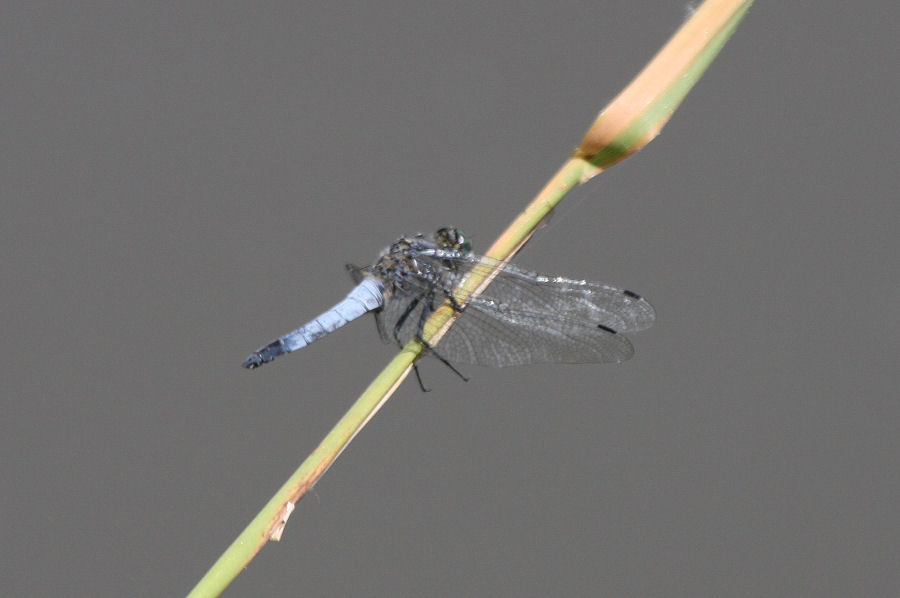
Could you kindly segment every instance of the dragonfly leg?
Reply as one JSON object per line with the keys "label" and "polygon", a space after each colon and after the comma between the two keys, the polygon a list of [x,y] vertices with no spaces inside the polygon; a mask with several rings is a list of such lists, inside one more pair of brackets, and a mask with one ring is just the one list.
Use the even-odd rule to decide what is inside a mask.
{"label": "dragonfly leg", "polygon": [[425,387],[420,374],[417,364],[413,363],[413,367],[418,383],[422,392],[430,392],[431,389]]}
{"label": "dragonfly leg", "polygon": [[423,309],[419,319],[417,334],[417,338],[433,356],[440,360],[447,367],[456,374],[464,381],[468,382],[470,380],[458,370],[445,358],[423,339],[424,329],[424,325],[430,315],[435,311],[434,304],[434,293],[432,292],[426,297],[427,309]]}
{"label": "dragonfly leg", "polygon": [[[402,348],[402,343],[399,337],[399,332],[412,312],[417,306],[421,298],[417,297],[411,301],[395,324],[393,330],[393,339],[397,342],[398,346]],[[420,332],[419,336],[421,336]]]}
{"label": "dragonfly leg", "polygon": [[447,293],[447,297],[452,307],[455,311],[460,313],[464,311],[465,307],[464,305],[459,304],[455,298],[451,293]]}
{"label": "dragonfly leg", "polygon": [[419,340],[431,354],[439,360],[454,373],[461,378],[464,382],[468,382],[469,378],[464,375],[457,369],[445,358],[441,355],[430,345],[420,338]]}
{"label": "dragonfly leg", "polygon": [[[460,372],[446,359],[437,352],[431,345],[424,341],[423,336],[424,325],[428,318],[434,310],[433,292],[424,299],[427,302],[426,309],[423,309],[418,321],[416,338],[421,342],[428,351],[462,379],[467,382],[469,379]],[[399,336],[402,328],[422,299],[421,297],[417,297],[410,302],[394,326],[392,334],[399,347],[403,346]],[[414,370],[421,389],[426,393],[430,390],[423,385],[420,373],[416,364],[414,364]]]}

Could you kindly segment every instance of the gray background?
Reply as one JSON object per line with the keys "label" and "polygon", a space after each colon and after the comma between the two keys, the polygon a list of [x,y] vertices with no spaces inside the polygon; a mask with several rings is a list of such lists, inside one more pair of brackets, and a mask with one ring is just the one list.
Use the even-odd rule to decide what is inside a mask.
{"label": "gray background", "polygon": [[[156,596],[185,594],[394,353],[364,320],[291,357],[251,374],[238,366],[247,353],[328,307],[351,287],[342,264],[368,261],[399,234],[458,224],[484,249],[565,159],[599,109],[620,90],[680,24],[685,2],[394,3],[371,8],[349,3],[19,3],[3,8],[2,313],[2,595]],[[226,595],[321,595],[897,596],[898,592],[898,356],[900,352],[897,180],[897,4],[758,3],[659,138],[647,149],[574,192],[517,260],[529,268],[619,284],[645,294],[658,309],[658,324],[633,338],[638,355],[621,366],[551,366],[498,370],[467,367],[468,385],[431,361],[422,364],[430,395],[408,381],[296,510],[281,543],[267,546]]]}

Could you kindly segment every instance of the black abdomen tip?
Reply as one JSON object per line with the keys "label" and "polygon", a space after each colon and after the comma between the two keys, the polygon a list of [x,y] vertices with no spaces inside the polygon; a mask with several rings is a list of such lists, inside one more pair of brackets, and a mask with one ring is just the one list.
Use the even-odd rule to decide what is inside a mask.
{"label": "black abdomen tip", "polygon": [[256,369],[264,363],[262,359],[257,352],[247,357],[247,359],[242,363],[242,367],[249,369]]}

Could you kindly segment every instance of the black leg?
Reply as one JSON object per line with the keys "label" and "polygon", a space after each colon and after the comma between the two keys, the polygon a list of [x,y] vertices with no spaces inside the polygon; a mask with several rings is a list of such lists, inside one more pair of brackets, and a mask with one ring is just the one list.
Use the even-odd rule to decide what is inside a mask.
{"label": "black leg", "polygon": [[[402,343],[399,337],[400,330],[419,303],[420,298],[416,298],[412,300],[396,323],[393,330],[393,336],[399,347],[402,347]],[[431,389],[425,387],[420,372],[416,363],[414,363],[413,368],[419,385],[422,392],[430,392]]]}
{"label": "black leg", "polygon": [[468,382],[470,380],[459,371],[446,359],[442,356],[428,343],[423,338],[425,322],[431,314],[435,311],[434,304],[434,295],[432,291],[426,298],[426,309],[423,309],[418,325],[417,334],[417,338],[433,356],[440,360],[447,367],[456,374],[464,381]]}
{"label": "black leg", "polygon": [[393,338],[402,349],[402,344],[399,338],[399,334],[400,330],[412,312],[416,307],[420,300],[419,296],[412,300],[394,326],[393,333]]}
{"label": "black leg", "polygon": [[[434,311],[434,293],[433,291],[424,298],[426,304],[419,317],[416,337],[429,352],[463,380],[469,382],[468,378],[459,371],[446,359],[437,352],[423,339],[424,325],[428,318]],[[400,331],[423,297],[415,297],[408,305],[394,326],[392,334],[395,341],[399,347],[403,346],[399,336]],[[423,392],[430,392],[428,388],[424,386],[417,364],[412,364],[420,387]],[[448,294],[447,296],[456,310],[461,311],[459,304]]]}
{"label": "black leg", "polygon": [[417,338],[421,341],[423,340],[424,330],[424,324],[430,316],[435,311],[434,304],[434,289],[425,297],[425,307],[420,314],[418,323],[417,324]]}
{"label": "black leg", "polygon": [[451,305],[456,312],[464,312],[465,306],[460,305],[456,300],[452,293],[445,293]]}
{"label": "black leg", "polygon": [[422,392],[430,392],[431,389],[424,386],[417,364],[414,363],[413,366],[416,377],[419,385]]}
{"label": "black leg", "polygon": [[438,359],[453,372],[460,377],[463,381],[468,382],[470,379],[465,376],[458,370],[446,359],[442,356],[432,347],[422,339],[419,339],[426,348],[432,355]]}

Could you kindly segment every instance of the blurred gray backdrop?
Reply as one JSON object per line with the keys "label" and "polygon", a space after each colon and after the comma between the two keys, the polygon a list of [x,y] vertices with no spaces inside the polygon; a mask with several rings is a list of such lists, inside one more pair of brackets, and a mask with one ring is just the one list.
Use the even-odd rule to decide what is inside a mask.
{"label": "blurred gray backdrop", "polygon": [[[348,292],[344,262],[366,263],[400,234],[457,224],[484,249],[562,163],[595,116],[674,32],[688,11],[685,2],[473,3],[8,3],[2,11],[2,401],[2,595],[165,596],[185,594],[391,357],[368,318],[255,373],[238,366],[248,352],[317,314]],[[421,364],[430,395],[408,380],[298,508],[280,544],[269,544],[225,595],[386,596],[897,596],[898,590],[900,271],[898,264],[898,7],[893,2],[758,3],[660,136],[647,149],[575,191],[517,259],[527,268],[621,285],[644,294],[658,309],[658,324],[633,338],[637,357],[619,366],[551,366],[498,370],[468,367],[466,384],[435,362]]]}

